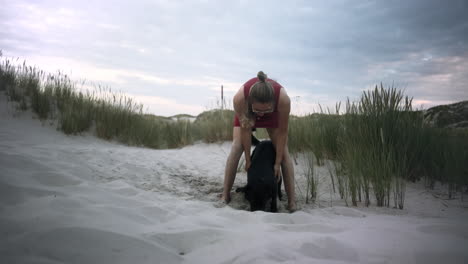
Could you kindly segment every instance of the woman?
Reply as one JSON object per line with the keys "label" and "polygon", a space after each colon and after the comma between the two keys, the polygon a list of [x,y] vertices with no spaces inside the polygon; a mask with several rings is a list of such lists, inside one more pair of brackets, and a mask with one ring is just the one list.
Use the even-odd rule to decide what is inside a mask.
{"label": "woman", "polygon": [[226,163],[222,200],[226,203],[230,202],[230,192],[234,182],[239,161],[243,151],[245,158],[245,171],[249,169],[251,162],[251,134],[253,128],[266,128],[276,150],[276,160],[274,166],[275,175],[278,179],[281,177],[280,168],[284,178],[284,183],[288,199],[288,209],[291,213],[296,209],[294,179],[294,168],[287,148],[288,124],[290,109],[290,99],[285,90],[280,84],[273,80],[267,78],[267,75],[260,71],[255,78],[250,79],[242,86],[234,97],[233,103],[236,116],[234,122],[232,147]]}

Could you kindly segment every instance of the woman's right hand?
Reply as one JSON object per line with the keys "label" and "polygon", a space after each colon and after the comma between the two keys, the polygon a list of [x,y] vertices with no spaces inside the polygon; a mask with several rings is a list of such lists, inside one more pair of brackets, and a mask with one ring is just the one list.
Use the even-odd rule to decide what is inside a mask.
{"label": "woman's right hand", "polygon": [[241,128],[251,128],[254,124],[254,120],[250,119],[247,115],[242,115],[239,117],[240,125],[241,123]]}
{"label": "woman's right hand", "polygon": [[248,168],[249,169],[251,165],[251,161],[250,160],[246,160],[245,165],[245,171],[248,172]]}

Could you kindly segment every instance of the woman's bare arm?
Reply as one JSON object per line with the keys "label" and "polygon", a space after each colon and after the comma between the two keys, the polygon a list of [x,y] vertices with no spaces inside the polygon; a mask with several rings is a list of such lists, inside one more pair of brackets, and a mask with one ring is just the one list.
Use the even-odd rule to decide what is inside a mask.
{"label": "woman's bare arm", "polygon": [[278,166],[281,164],[283,158],[284,152],[286,146],[288,134],[288,126],[290,110],[290,99],[285,90],[281,89],[278,105],[278,110],[279,120],[278,131],[276,143],[276,158],[275,165]]}
{"label": "woman's bare arm", "polygon": [[241,143],[243,147],[244,151],[245,161],[246,166],[245,167],[247,171],[250,166],[251,162],[251,152],[250,154],[251,146],[251,134],[252,122],[247,114],[247,103],[244,96],[244,87],[242,86],[234,97],[233,102],[235,112],[239,119],[241,125],[240,130],[241,128]]}

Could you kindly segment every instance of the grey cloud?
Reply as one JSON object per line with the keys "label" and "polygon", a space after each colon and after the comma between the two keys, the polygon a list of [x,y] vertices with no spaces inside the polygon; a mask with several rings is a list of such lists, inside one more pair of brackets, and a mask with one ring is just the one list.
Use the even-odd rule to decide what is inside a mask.
{"label": "grey cloud", "polygon": [[[0,29],[0,46],[26,58],[37,52],[46,56],[59,56],[85,61],[99,67],[140,71],[165,78],[196,79],[206,75],[241,83],[254,75],[259,70],[264,70],[285,85],[309,94],[328,94],[330,98],[341,98],[345,96],[357,96],[361,89],[382,81],[389,83],[396,82],[408,87],[408,92],[418,96],[454,100],[463,95],[462,90],[468,82],[462,73],[466,64],[460,63],[456,66],[446,59],[459,55],[465,62],[468,56],[468,36],[467,1],[414,0],[410,1],[335,1],[321,2],[299,1],[253,1],[246,3],[239,1],[142,1],[137,4],[126,1],[49,1],[35,2],[52,14],[61,6],[75,11],[80,24],[72,28],[50,27],[47,35],[33,34],[9,28]],[[158,88],[138,80],[128,80],[134,92],[178,98],[162,85]],[[441,73],[452,73],[452,80],[446,82],[444,89],[427,88],[430,77]],[[27,16],[20,10],[13,11],[12,1],[0,13],[4,21],[14,22]],[[198,94],[194,92],[201,87],[195,87],[187,93],[192,97],[201,100],[208,96],[208,92]],[[171,87],[172,91],[188,91],[186,87]],[[304,79],[318,80],[316,84],[307,83]],[[49,42],[53,37],[60,42]]]}

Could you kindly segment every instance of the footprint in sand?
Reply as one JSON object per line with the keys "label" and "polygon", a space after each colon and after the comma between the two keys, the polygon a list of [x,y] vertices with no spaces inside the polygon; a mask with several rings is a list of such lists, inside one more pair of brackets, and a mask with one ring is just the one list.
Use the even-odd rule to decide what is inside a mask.
{"label": "footprint in sand", "polygon": [[308,257],[320,259],[333,260],[343,261],[350,262],[358,262],[359,258],[357,250],[350,246],[331,237],[324,237],[311,242],[304,243],[300,248],[298,252]]}
{"label": "footprint in sand", "polygon": [[13,205],[18,204],[24,202],[28,200],[48,196],[54,196],[61,193],[35,188],[22,187],[11,185],[6,183],[0,182],[0,205]]}
{"label": "footprint in sand", "polygon": [[75,211],[83,208],[83,204],[79,202],[79,201],[75,199],[71,199],[66,197],[63,197],[59,199],[55,199],[51,200],[50,205],[53,208],[62,211],[74,212]]}
{"label": "footprint in sand", "polygon": [[156,221],[161,223],[165,223],[170,221],[177,217],[177,214],[174,213],[167,209],[161,207],[153,206],[146,206],[148,207],[144,207],[139,210],[142,216],[152,220],[152,221]]}
{"label": "footprint in sand", "polygon": [[362,218],[366,217],[366,214],[356,209],[351,208],[347,207],[343,207],[337,206],[339,207],[332,207],[324,209],[326,211],[336,215],[349,217],[358,218]]}
{"label": "footprint in sand", "polygon": [[343,228],[335,227],[320,223],[317,223],[317,220],[310,215],[302,212],[298,212],[292,215],[286,214],[276,214],[266,215],[263,217],[263,221],[271,224],[275,229],[284,231],[289,232],[309,232],[321,234],[334,234],[339,233],[345,231]]}
{"label": "footprint in sand", "polygon": [[299,233],[307,232],[323,234],[334,234],[343,232],[346,229],[334,227],[322,224],[299,224],[297,225],[274,225],[273,227],[279,230],[290,232],[301,232]]}
{"label": "footprint in sand", "polygon": [[306,225],[304,224],[309,224],[317,221],[316,220],[313,216],[310,215],[310,214],[299,211],[298,211],[293,214],[270,214],[266,215],[263,217],[263,221],[267,223],[284,225],[299,224]]}
{"label": "footprint in sand", "polygon": [[40,183],[46,186],[62,187],[65,186],[73,185],[77,185],[81,183],[81,181],[79,180],[74,179],[66,175],[51,171],[44,171],[42,172],[38,172],[33,174],[32,177],[38,181]]}
{"label": "footprint in sand", "polygon": [[227,233],[216,229],[197,229],[199,230],[186,231],[182,232],[166,233],[160,233],[152,234],[148,236],[149,239],[158,243],[164,244],[169,246],[173,248],[176,253],[183,255],[187,254],[197,249],[212,245],[224,239],[229,236],[224,233]]}
{"label": "footprint in sand", "polygon": [[124,196],[135,196],[140,193],[132,187],[122,187],[124,188],[115,189],[114,192]]}

